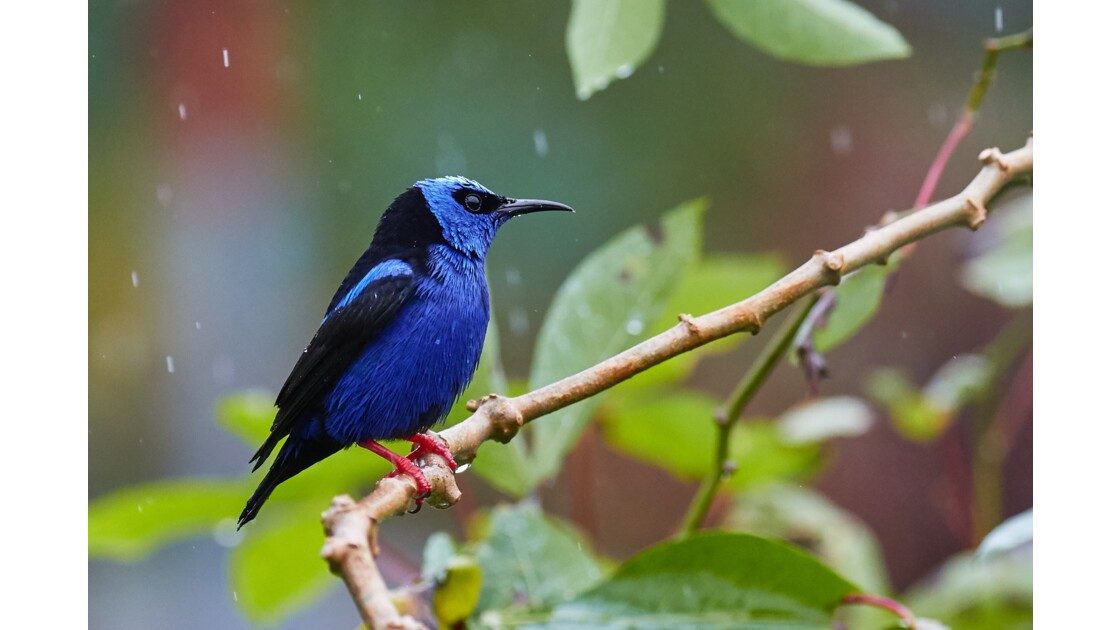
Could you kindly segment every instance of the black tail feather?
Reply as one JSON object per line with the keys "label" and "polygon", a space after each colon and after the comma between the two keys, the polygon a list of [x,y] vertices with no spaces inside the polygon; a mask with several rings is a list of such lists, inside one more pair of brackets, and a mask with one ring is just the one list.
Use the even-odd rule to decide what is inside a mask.
{"label": "black tail feather", "polygon": [[[264,478],[248,501],[238,520],[238,529],[255,518],[261,508],[272,492],[280,483],[340,450],[344,445],[330,438],[297,438],[289,436]],[[260,458],[261,451],[270,450],[275,446],[266,442],[257,455],[257,468],[267,457],[267,452]]]}

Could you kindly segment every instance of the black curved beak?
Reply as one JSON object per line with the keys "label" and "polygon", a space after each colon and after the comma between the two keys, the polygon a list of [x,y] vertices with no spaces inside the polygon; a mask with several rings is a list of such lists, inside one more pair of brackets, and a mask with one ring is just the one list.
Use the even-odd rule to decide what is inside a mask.
{"label": "black curved beak", "polygon": [[511,217],[535,212],[548,211],[557,211],[576,212],[572,208],[564,204],[552,201],[533,199],[509,199],[494,212],[507,217]]}

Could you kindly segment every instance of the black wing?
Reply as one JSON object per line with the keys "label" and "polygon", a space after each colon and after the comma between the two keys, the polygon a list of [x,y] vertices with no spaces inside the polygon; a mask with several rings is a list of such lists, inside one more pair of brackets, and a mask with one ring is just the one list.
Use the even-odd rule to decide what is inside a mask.
{"label": "black wing", "polygon": [[250,461],[256,470],[267,458],[278,442],[292,431],[296,424],[311,417],[345,371],[360,355],[365,348],[396,316],[414,293],[414,277],[410,273],[387,276],[373,280],[354,298],[328,315],[300,357],[279,393],[276,404],[279,409],[271,429],[271,433]]}

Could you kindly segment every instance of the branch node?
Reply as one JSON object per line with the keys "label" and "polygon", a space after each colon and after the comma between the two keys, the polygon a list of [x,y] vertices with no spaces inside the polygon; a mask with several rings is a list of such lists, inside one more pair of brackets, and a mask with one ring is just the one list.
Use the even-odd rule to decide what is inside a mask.
{"label": "branch node", "polygon": [[701,334],[701,328],[691,314],[683,313],[678,315],[678,320],[686,327],[690,334],[697,335]]}
{"label": "branch node", "polygon": [[979,159],[982,163],[987,165],[992,164],[997,164],[1002,171],[1007,172],[1010,168],[1002,153],[998,148],[993,147],[983,150],[979,155]]}
{"label": "branch node", "polygon": [[840,282],[845,261],[844,255],[819,249],[814,252],[814,257],[821,261],[825,271],[826,278],[829,284],[836,285]]}
{"label": "branch node", "polygon": [[987,210],[985,206],[972,197],[966,197],[966,203],[971,209],[968,219],[968,227],[974,231],[980,228],[986,220],[987,214]]}
{"label": "branch node", "polygon": [[479,410],[484,410],[491,421],[492,430],[490,435],[491,439],[503,443],[507,443],[515,437],[524,423],[524,419],[520,410],[510,398],[496,394],[491,394],[484,397],[479,401],[477,406]]}

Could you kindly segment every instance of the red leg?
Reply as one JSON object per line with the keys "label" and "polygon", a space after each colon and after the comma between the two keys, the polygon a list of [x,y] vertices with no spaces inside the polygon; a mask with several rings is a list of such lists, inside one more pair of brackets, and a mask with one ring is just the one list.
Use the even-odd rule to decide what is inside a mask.
{"label": "red leg", "polygon": [[431,485],[420,469],[410,459],[397,454],[374,440],[370,440],[356,443],[360,446],[384,458],[394,465],[396,469],[388,476],[394,476],[402,472],[407,474],[415,480],[417,487],[417,508],[421,505],[423,501],[431,492]]}
{"label": "red leg", "polygon": [[454,455],[443,440],[429,433],[422,433],[406,438],[409,441],[417,445],[417,447],[413,452],[409,454],[408,459],[413,460],[427,453],[434,453],[439,455],[445,460],[452,471],[457,470],[457,464],[455,461]]}

